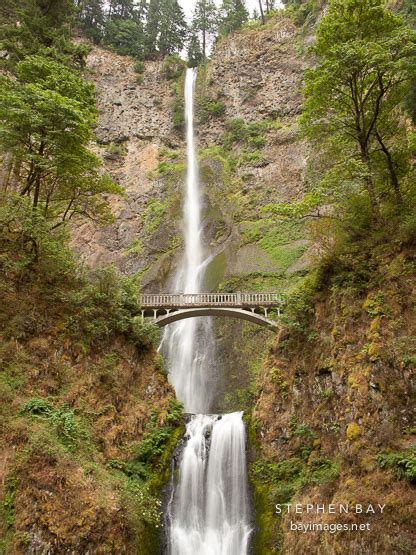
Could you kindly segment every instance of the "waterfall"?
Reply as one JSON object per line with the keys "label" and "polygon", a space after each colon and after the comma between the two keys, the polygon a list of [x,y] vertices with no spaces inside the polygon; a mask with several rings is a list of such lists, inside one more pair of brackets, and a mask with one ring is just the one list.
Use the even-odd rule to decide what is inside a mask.
{"label": "waterfall", "polygon": [[[212,373],[209,372],[209,364],[214,357],[215,345],[210,318],[190,318],[168,327],[163,340],[166,347],[169,366],[170,381],[174,387],[178,398],[183,402],[187,412],[209,412],[213,394]],[[201,223],[202,201],[195,144],[194,125],[194,104],[193,100],[196,76],[196,70],[188,68],[185,83],[185,106],[187,161],[186,190],[183,214],[185,253],[182,263],[177,273],[174,285],[174,293],[202,293],[205,269],[209,258],[202,245],[202,230]]]}
{"label": "waterfall", "polygon": [[247,553],[250,532],[246,480],[245,447],[245,430],[241,412],[237,412],[220,416],[194,415],[187,427],[187,443],[183,453],[179,474],[179,481],[172,509],[170,536],[171,555],[243,555]]}
{"label": "waterfall", "polygon": [[[163,341],[167,353],[170,381],[187,412],[194,413],[186,427],[185,444],[180,462],[178,483],[173,489],[168,509],[169,533],[168,543],[170,555],[247,555],[250,532],[245,452],[245,429],[241,412],[222,415],[210,415],[214,385],[212,380],[215,345],[210,318],[189,318],[167,328]],[[197,293],[203,291],[205,269],[209,260],[209,253],[204,251],[202,233],[202,198],[195,143],[194,126],[194,95],[196,70],[188,68],[185,83],[185,103],[187,158],[187,169],[184,211],[184,233],[185,253],[174,282],[175,293]]]}

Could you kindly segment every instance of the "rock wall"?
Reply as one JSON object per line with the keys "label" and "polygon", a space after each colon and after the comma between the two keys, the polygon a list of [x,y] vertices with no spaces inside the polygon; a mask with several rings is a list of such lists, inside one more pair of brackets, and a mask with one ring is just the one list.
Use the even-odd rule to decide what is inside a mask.
{"label": "rock wall", "polygon": [[[213,258],[207,272],[206,286],[207,290],[286,290],[309,264],[309,244],[302,230],[292,229],[284,222],[276,223],[263,208],[270,203],[299,197],[302,193],[307,161],[307,147],[299,138],[297,120],[301,107],[301,86],[304,63],[296,52],[298,30],[289,19],[278,17],[264,27],[244,30],[223,39],[216,47],[211,61],[198,72],[196,108],[202,183],[205,189],[204,240]],[[115,263],[123,272],[141,275],[144,291],[167,291],[181,253],[181,203],[184,172],[184,134],[174,129],[172,122],[172,104],[183,86],[183,82],[167,81],[163,75],[161,62],[146,62],[142,77],[135,74],[133,60],[113,54],[101,48],[94,48],[88,59],[88,69],[96,88],[100,115],[97,128],[97,149],[104,161],[105,168],[125,189],[125,198],[112,199],[115,223],[105,228],[97,228],[90,223],[84,223],[74,231],[74,244],[89,264]],[[245,336],[248,351],[254,353],[259,338],[255,326],[237,321],[216,321],[222,372],[224,376],[234,375],[236,379],[226,382],[218,397],[217,408],[238,408],[239,403],[232,391],[248,389],[256,356],[241,357],[239,339]],[[237,133],[229,140],[229,125],[236,120],[253,127],[254,137],[246,139]],[[210,110],[212,103],[219,103],[220,113]]]}
{"label": "rock wall", "polygon": [[[416,537],[411,524],[415,501],[414,474],[410,471],[415,459],[415,414],[413,402],[416,384],[414,323],[415,281],[411,268],[415,258],[412,252],[393,252],[372,254],[366,261],[372,268],[372,275],[365,287],[353,278],[359,274],[359,260],[343,274],[329,264],[325,276],[288,320],[293,324],[281,332],[262,369],[257,391],[258,397],[251,423],[252,462],[250,472],[254,489],[260,531],[256,543],[256,553],[395,553],[412,554],[416,544]],[[304,504],[350,504],[350,514],[306,514],[276,514],[275,506],[286,502]],[[369,523],[369,531],[313,531],[306,533],[290,531],[291,522],[304,525],[311,522],[325,524],[336,523],[344,525]],[[384,512],[354,514],[355,504],[370,505],[385,504]],[[342,276],[350,283],[342,283]]]}
{"label": "rock wall", "polygon": [[171,83],[162,76],[162,62],[146,62],[143,74],[134,73],[134,62],[131,58],[117,55],[99,47],[94,47],[87,60],[87,68],[96,90],[99,115],[96,131],[97,141],[95,148],[104,161],[104,168],[125,190],[125,197],[112,199],[112,206],[115,217],[115,224],[99,229],[93,223],[85,222],[73,230],[73,243],[88,263],[93,265],[114,263],[124,272],[131,274],[147,269],[168,246],[174,232],[174,218],[163,218],[164,231],[157,240],[150,241],[148,245],[141,245],[141,240],[146,233],[146,210],[151,201],[164,202],[165,198],[172,192],[167,183],[154,174],[160,161],[159,156],[161,150],[168,148],[179,149],[182,145],[181,136],[172,129],[171,106],[174,95]]}

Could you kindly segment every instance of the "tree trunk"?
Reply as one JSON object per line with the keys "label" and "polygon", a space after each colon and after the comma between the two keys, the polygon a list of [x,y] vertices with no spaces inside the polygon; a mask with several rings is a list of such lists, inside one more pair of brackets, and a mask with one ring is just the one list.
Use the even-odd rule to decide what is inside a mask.
{"label": "tree trunk", "polygon": [[389,171],[391,184],[393,188],[396,202],[399,206],[403,205],[403,198],[401,193],[400,186],[392,157],[390,152],[377,131],[375,134],[382,151],[386,158],[388,170]]}
{"label": "tree trunk", "polygon": [[369,155],[367,145],[363,143],[360,143],[361,153],[361,158],[363,163],[367,166],[369,175],[367,175],[364,179],[365,186],[369,196],[370,202],[372,209],[373,216],[376,221],[380,221],[380,211],[379,206],[374,188],[373,181],[371,175],[371,167]]}
{"label": "tree trunk", "polygon": [[265,18],[262,4],[262,0],[259,0],[259,6],[262,22],[263,26],[265,23]]}

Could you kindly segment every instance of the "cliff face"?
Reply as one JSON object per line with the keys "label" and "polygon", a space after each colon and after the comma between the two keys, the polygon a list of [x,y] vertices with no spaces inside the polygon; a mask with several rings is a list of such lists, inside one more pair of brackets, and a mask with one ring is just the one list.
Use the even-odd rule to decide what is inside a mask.
{"label": "cliff face", "polygon": [[[204,241],[213,257],[207,272],[206,289],[281,291],[295,283],[310,263],[309,243],[303,230],[286,222],[275,222],[264,209],[268,203],[301,196],[306,172],[307,147],[299,138],[296,119],[301,109],[300,89],[304,62],[296,53],[298,28],[288,19],[278,18],[262,29],[256,28],[237,33],[222,40],[207,67],[199,69],[197,85],[197,127],[202,181],[205,189]],[[182,185],[184,177],[184,139],[182,131],[174,129],[172,113],[175,103],[182,112],[183,78],[167,79],[161,62],[146,62],[143,76],[135,74],[133,60],[95,48],[88,58],[88,67],[96,88],[100,115],[97,129],[98,149],[110,174],[125,187],[126,197],[114,200],[115,223],[103,230],[86,223],[75,230],[74,245],[90,264],[114,262],[124,272],[141,274],[144,291],[167,291],[182,251],[181,238]],[[238,321],[219,321],[215,323],[218,342],[218,356],[226,377],[216,404],[217,409],[238,407],[233,390],[241,390],[241,395],[247,396],[258,341],[267,341],[269,333]],[[240,337],[246,337],[247,349],[253,356],[241,357]]]}
{"label": "cliff face", "polygon": [[[373,274],[366,285],[355,283],[339,284],[340,272],[329,267],[325,279],[316,285],[315,292],[297,313],[296,328],[289,327],[281,331],[265,362],[258,385],[258,398],[253,415],[252,429],[257,449],[251,472],[262,530],[257,546],[258,553],[271,552],[298,553],[303,550],[313,553],[413,553],[416,542],[412,521],[415,504],[415,414],[414,410],[415,386],[415,281],[413,272],[414,250],[386,249],[383,254],[373,255],[364,264],[370,264]],[[290,503],[308,504],[340,504],[385,505],[384,513],[348,514],[276,514],[275,504]],[[304,525],[312,522],[330,524],[369,523],[371,532],[294,532],[290,530],[291,522]],[[359,274],[361,267],[357,264],[343,274],[347,280],[353,271]]]}
{"label": "cliff face", "polygon": [[[217,48],[207,69],[200,70],[198,84],[198,116],[197,133],[199,137],[203,180],[206,187],[206,201],[205,240],[215,255],[221,253],[226,265],[217,260],[211,267],[209,289],[217,287],[222,278],[287,269],[277,256],[270,255],[271,248],[258,246],[258,234],[251,230],[254,221],[263,220],[268,225],[266,215],[261,213],[261,207],[278,198],[293,198],[301,193],[306,157],[305,146],[298,141],[296,120],[301,104],[299,89],[301,82],[303,65],[295,52],[296,28],[288,19],[279,19],[265,29],[241,32],[223,40]],[[115,224],[104,229],[96,229],[87,223],[75,230],[74,243],[90,264],[114,262],[127,273],[143,272],[145,285],[156,290],[162,287],[174,268],[180,252],[181,186],[184,168],[184,142],[182,133],[173,129],[172,108],[175,101],[181,102],[182,82],[166,79],[161,62],[146,62],[143,76],[135,74],[133,60],[95,48],[88,58],[88,67],[96,88],[100,115],[97,129],[98,149],[104,160],[106,169],[126,190],[126,198],[114,200]],[[238,120],[260,129],[248,132],[258,136],[240,140],[238,131],[226,147],[230,124]],[[301,238],[294,246],[296,252],[305,250]],[[220,107],[219,114],[212,107],[217,101]],[[289,262],[296,262],[295,252]]]}
{"label": "cliff face", "polygon": [[104,49],[94,48],[87,61],[87,68],[96,89],[99,117],[96,131],[97,139],[96,149],[103,159],[105,169],[125,190],[125,197],[112,200],[115,221],[113,225],[99,229],[87,222],[74,229],[73,243],[90,265],[113,263],[129,274],[145,270],[169,247],[174,232],[175,218],[171,217],[158,221],[156,227],[163,225],[164,231],[148,245],[142,238],[153,234],[146,227],[152,227],[152,207],[160,208],[171,191],[170,186],[153,175],[160,161],[160,152],[168,147],[176,149],[182,145],[182,138],[174,132],[171,115],[171,106],[173,95],[171,83],[162,74],[162,62],[147,62],[143,73],[135,73],[133,59],[114,54]]}
{"label": "cliff face", "polygon": [[0,313],[0,500],[0,551],[7,554],[64,553],[133,553],[138,552],[152,554],[157,550],[161,487],[168,478],[170,454],[182,433],[181,412],[153,344],[157,341],[154,330],[132,317],[129,306],[134,306],[135,297],[122,290],[114,272],[97,273],[97,281],[82,275],[62,243],[55,243],[48,253],[41,243],[38,260],[25,272],[21,271],[25,254],[17,250],[16,223],[7,236],[4,232],[1,243],[1,265],[5,278],[0,285],[1,308]]}

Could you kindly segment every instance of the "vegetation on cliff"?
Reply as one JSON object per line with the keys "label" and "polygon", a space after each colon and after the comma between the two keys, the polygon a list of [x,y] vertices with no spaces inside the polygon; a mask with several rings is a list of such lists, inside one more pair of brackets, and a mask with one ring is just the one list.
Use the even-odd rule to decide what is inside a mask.
{"label": "vegetation on cliff", "polygon": [[[414,273],[415,249],[414,129],[409,118],[408,99],[414,76],[415,35],[400,17],[389,12],[380,1],[334,0],[320,23],[312,51],[317,64],[306,75],[303,127],[312,147],[307,193],[299,203],[281,203],[271,209],[275,216],[309,221],[309,229],[320,250],[313,269],[291,294],[276,345],[270,351],[257,384],[258,398],[249,428],[256,454],[250,470],[260,528],[254,544],[258,553],[330,552],[335,553],[384,552],[411,553],[415,547],[411,524],[416,462],[413,409],[415,365],[414,325],[415,289]],[[368,517],[372,534],[331,533],[323,530],[301,535],[290,531],[290,520],[305,524],[312,515],[276,515],[275,503],[344,503],[386,503],[386,514]],[[334,520],[329,514],[318,520],[324,524]],[[360,517],[350,515],[345,522],[360,522]],[[397,533],[386,530],[386,521],[392,523]]]}
{"label": "vegetation on cliff", "polygon": [[122,195],[122,190],[103,173],[100,160],[90,147],[97,114],[93,86],[85,80],[82,70],[86,48],[70,41],[71,3],[58,1],[51,10],[42,2],[5,5],[4,47],[7,52],[0,84],[2,177],[0,207],[0,266],[2,277],[0,288],[0,384],[1,452],[0,552],[9,553],[30,551],[79,552],[154,553],[159,541],[161,488],[169,475],[169,457],[182,431],[181,407],[175,400],[160,359],[155,350],[159,330],[141,322],[138,279],[122,277],[113,266],[91,270],[79,262],[68,246],[69,232],[68,222],[77,223],[90,219],[99,224],[113,221],[108,195]]}
{"label": "vegetation on cliff", "polygon": [[[307,71],[301,135],[295,121],[301,108],[286,97],[294,81],[283,81],[294,68],[288,61],[294,50],[294,20],[306,44],[326,2],[287,0],[285,16],[273,14],[273,2],[260,3],[265,13],[246,23],[242,2],[223,2],[220,20],[201,16],[206,2],[198,2],[199,14],[188,43],[190,66],[203,61],[203,34],[220,33],[219,47],[232,58],[245,41],[258,47],[248,69],[241,64],[240,88],[224,91],[220,71],[211,77],[209,63],[200,72],[199,124],[215,139],[200,148],[201,172],[209,194],[206,203],[207,227],[213,248],[221,247],[237,228],[244,266],[267,254],[267,268],[226,276],[226,256],[218,250],[208,272],[209,283],[225,290],[277,288],[291,292],[281,332],[273,345],[256,329],[232,328],[245,345],[239,351],[241,366],[252,360],[250,375],[244,383],[236,369],[225,377],[231,390],[221,404],[228,410],[243,408],[249,413],[250,472],[259,527],[254,542],[258,554],[307,552],[412,552],[412,506],[415,489],[414,419],[411,398],[415,368],[415,35],[404,22],[414,25],[414,8],[410,0],[388,2],[389,12],[380,0],[332,0],[308,59],[315,66]],[[84,78],[86,46],[71,39],[77,25],[95,41],[134,56],[138,87],[147,66],[141,59],[165,57],[160,79],[170,81],[176,93],[172,106],[173,125],[180,132],[184,126],[181,78],[185,64],[177,55],[187,32],[177,2],[4,2],[5,21],[1,79],[2,198],[0,202],[0,399],[4,456],[1,467],[0,552],[21,553],[30,550],[155,554],[160,523],[160,489],[169,474],[169,457],[183,431],[181,412],[156,351],[157,329],[140,322],[138,277],[122,277],[115,268],[89,269],[78,263],[68,247],[68,221],[112,221],[109,196],[124,192],[106,176],[90,145],[97,116],[93,87]],[[165,189],[155,198],[145,199],[142,234],[129,248],[138,253],[149,243],[156,253],[166,254],[181,243],[166,232],[166,221],[178,220],[180,200],[176,188],[184,168],[178,136],[157,151],[151,174]],[[386,515],[370,517],[372,531],[368,537],[323,533],[293,536],[287,517],[276,515],[275,503],[386,502]],[[301,181],[300,171],[283,191],[289,177],[267,181],[267,167],[280,155],[284,164],[299,155],[293,145],[308,140],[309,160],[305,173],[306,194],[303,196],[292,183]],[[272,85],[261,98],[261,116],[254,110],[259,103],[257,73],[278,73],[288,111],[280,105]],[[295,264],[312,243],[315,257],[312,270]],[[176,23],[167,37],[168,10],[159,19],[157,9],[175,8]],[[129,149],[115,142],[107,147],[107,154],[122,158]],[[223,358],[230,358],[225,338],[232,327],[221,327]],[[286,66],[275,71],[275,56]],[[164,234],[161,248],[157,243],[156,232]],[[385,532],[387,518],[395,533]],[[244,26],[230,39],[222,37]]]}

